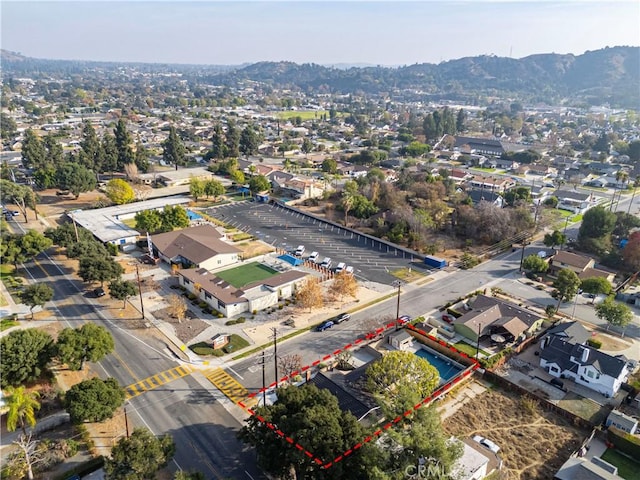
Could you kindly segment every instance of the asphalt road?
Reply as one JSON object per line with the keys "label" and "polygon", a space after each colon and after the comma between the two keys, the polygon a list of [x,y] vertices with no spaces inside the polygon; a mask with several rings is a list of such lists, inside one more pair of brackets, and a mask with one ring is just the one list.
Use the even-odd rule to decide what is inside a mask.
{"label": "asphalt road", "polygon": [[411,255],[403,251],[366,238],[349,231],[270,204],[258,203],[252,201],[224,205],[208,209],[206,213],[253,235],[269,244],[287,251],[293,251],[300,245],[304,245],[306,249],[304,259],[313,251],[319,252],[318,263],[325,257],[331,257],[333,269],[340,261],[354,267],[356,276],[361,281],[367,280],[391,285],[396,278],[388,271],[413,266]]}
{"label": "asphalt road", "polygon": [[[171,433],[177,446],[176,454],[171,465],[174,469],[195,470],[203,472],[206,478],[219,479],[265,479],[255,465],[255,457],[235,436],[241,425],[211,393],[214,388],[199,372],[146,392],[128,401],[129,421],[130,428],[145,425],[156,435]],[[26,265],[27,273],[35,282],[46,282],[54,289],[54,298],[47,307],[54,310],[63,326],[76,327],[88,321],[103,325],[113,334],[116,350],[100,362],[96,370],[102,378],[114,377],[123,387],[179,365],[162,341],[152,336],[137,335],[119,325],[120,321],[109,318],[111,313],[92,298],[90,291],[81,281],[76,279],[46,255],[42,253],[36,260]]]}

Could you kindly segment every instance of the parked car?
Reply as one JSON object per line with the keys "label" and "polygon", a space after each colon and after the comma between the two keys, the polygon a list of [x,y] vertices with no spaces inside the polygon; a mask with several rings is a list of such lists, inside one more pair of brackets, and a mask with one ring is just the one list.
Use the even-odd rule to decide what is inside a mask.
{"label": "parked car", "polygon": [[341,272],[346,268],[346,264],[343,262],[341,262],[336,266],[335,271],[336,274]]}
{"label": "parked car", "polygon": [[299,245],[296,250],[295,249],[294,255],[300,257],[304,254],[305,248],[305,246],[303,245]]}
{"label": "parked car", "polygon": [[549,382],[550,384],[562,389],[564,388],[564,383],[560,380],[556,378],[552,378]]}
{"label": "parked car", "polygon": [[330,257],[325,257],[321,263],[320,266],[324,268],[329,269],[331,266],[332,262]]}
{"label": "parked car", "polygon": [[319,253],[316,251],[314,251],[309,255],[308,260],[312,262],[316,262],[319,256]]}
{"label": "parked car", "polygon": [[546,251],[540,250],[537,254],[539,258],[544,258],[542,259],[546,258],[547,254]]}
{"label": "parked car", "polygon": [[587,298],[594,299],[596,298],[596,294],[590,293],[588,293],[587,296]]}
{"label": "parked car", "polygon": [[347,266],[345,269],[345,271],[349,274],[353,274],[354,272],[354,267],[352,266]]}
{"label": "parked car", "polygon": [[348,313],[344,312],[335,317],[334,322],[336,324],[343,323],[341,322],[348,321],[351,317],[352,316]]}
{"label": "parked car", "polygon": [[295,325],[295,320],[293,318],[289,318],[282,323],[287,326],[294,327]]}
{"label": "parked car", "polygon": [[473,440],[491,451],[495,453],[499,453],[500,447],[496,444],[490,440],[478,435],[476,435],[472,437]]}
{"label": "parked car", "polygon": [[443,314],[442,316],[442,320],[448,323],[452,323],[454,321],[454,317],[450,315],[446,314]]}
{"label": "parked car", "polygon": [[93,292],[96,297],[101,297],[106,295],[106,294],[105,290],[101,287],[95,288]]}
{"label": "parked car", "polygon": [[334,326],[334,322],[330,320],[324,322],[317,327],[317,331],[320,332],[327,330]]}
{"label": "parked car", "polygon": [[411,317],[407,315],[401,315],[398,319],[398,323],[402,325],[405,325],[411,321]]}

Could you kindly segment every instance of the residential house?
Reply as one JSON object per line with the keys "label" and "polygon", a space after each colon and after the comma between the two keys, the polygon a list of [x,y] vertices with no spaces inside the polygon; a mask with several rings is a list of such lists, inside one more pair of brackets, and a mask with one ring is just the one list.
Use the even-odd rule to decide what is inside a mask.
{"label": "residential house", "polygon": [[246,312],[260,311],[275,305],[281,300],[290,298],[294,295],[296,286],[307,277],[307,273],[295,270],[284,272],[258,282],[254,282],[239,288],[233,286],[205,269],[183,269],[178,271],[179,283],[215,310],[230,318]]}
{"label": "residential house", "polygon": [[554,189],[543,185],[535,185],[535,184],[531,186],[530,191],[532,202],[534,205],[538,205],[543,204],[546,200],[552,196]]}
{"label": "residential house", "polygon": [[455,139],[454,150],[469,154],[472,153],[497,156],[501,156],[505,151],[502,144],[499,140],[493,139],[456,136]]}
{"label": "residential house", "polygon": [[638,429],[638,420],[617,410],[613,409],[607,418],[605,424],[608,427],[612,426],[618,429],[628,433],[632,435],[635,434]]}
{"label": "residential house", "polygon": [[451,169],[449,172],[449,178],[453,180],[458,185],[472,178],[474,176],[466,171],[457,169]]}
{"label": "residential house", "polygon": [[567,190],[557,189],[553,194],[558,200],[557,208],[570,211],[576,214],[581,214],[585,212],[596,204],[594,193],[583,193],[573,190]]}
{"label": "residential house", "polygon": [[515,182],[509,178],[500,176],[501,177],[492,177],[481,175],[475,175],[466,182],[467,184],[474,188],[489,190],[501,193],[514,186]]}
{"label": "residential house", "polygon": [[554,480],[623,480],[617,473],[618,468],[602,460],[598,457],[593,457],[589,459],[582,457],[575,457],[571,456],[562,466],[554,476]]}
{"label": "residential house", "polygon": [[501,464],[500,458],[494,453],[483,447],[471,439],[466,439],[462,440],[452,437],[448,442],[461,444],[463,448],[462,454],[456,461],[452,468],[450,477],[460,480],[481,480],[498,468]]}
{"label": "residential house", "polygon": [[619,167],[612,165],[608,163],[596,162],[592,162],[587,164],[587,168],[592,172],[596,174],[602,175],[615,176],[618,171],[619,171]]}
{"label": "residential house", "polygon": [[596,277],[606,278],[611,283],[615,277],[615,273],[595,268],[595,260],[590,257],[566,251],[559,251],[552,256],[549,263],[551,273],[557,273],[559,270],[567,268],[575,272],[581,280]]}
{"label": "residential house", "polygon": [[272,171],[267,177],[271,182],[274,189],[281,190],[283,194],[293,197],[297,199],[316,198],[322,196],[325,190],[325,186],[323,182],[318,182],[306,177],[299,176],[284,172],[278,171]]}
{"label": "residential house", "polygon": [[[150,180],[160,183],[167,187],[183,185],[188,185],[192,177],[201,180],[209,180],[215,178],[214,174],[204,167],[196,167],[194,168],[184,168],[177,170],[170,170],[162,172],[142,174],[138,175],[142,181],[146,183]],[[230,183],[228,180],[216,177],[216,179],[225,183]]]}
{"label": "residential house", "polygon": [[454,320],[453,324],[456,332],[472,342],[478,342],[478,334],[480,338],[498,334],[503,337],[507,343],[523,339],[527,336],[531,335],[541,328],[544,319],[538,315],[532,312],[506,301],[484,295],[478,295],[470,304],[471,310]]}
{"label": "residential house", "polygon": [[407,350],[413,343],[413,336],[408,333],[405,329],[403,329],[388,335],[388,343],[393,347],[398,350]]}
{"label": "residential house", "polygon": [[580,323],[576,321],[567,322],[559,323],[553,327],[546,331],[546,335],[550,336],[552,335],[574,344],[584,345],[591,336],[590,332]]}
{"label": "residential house", "polygon": [[537,175],[544,176],[557,175],[557,169],[553,167],[547,165],[537,164],[532,164],[528,166],[527,174],[528,173],[531,175]]}
{"label": "residential house", "polygon": [[615,396],[621,386],[626,380],[629,372],[627,368],[627,360],[623,355],[614,357],[588,345],[576,344],[554,335],[544,337],[540,345],[540,366],[546,370],[552,376],[559,378],[569,378],[577,383],[600,393],[609,398]]}
{"label": "residential house", "polygon": [[151,236],[152,247],[155,256],[170,264],[177,264],[187,268],[193,267],[209,270],[224,267],[238,262],[242,251],[226,241],[225,235],[220,233],[213,225],[202,225],[177,231],[167,232]]}
{"label": "residential house", "polygon": [[493,158],[495,159],[491,159],[491,164],[498,168],[506,170],[515,170],[520,167],[519,163],[513,160],[497,158]]}
{"label": "residential house", "polygon": [[504,206],[505,202],[504,198],[500,194],[500,193],[489,190],[483,190],[475,188],[468,190],[465,192],[473,202],[474,205],[476,205],[483,201],[488,202],[492,204],[501,208]]}

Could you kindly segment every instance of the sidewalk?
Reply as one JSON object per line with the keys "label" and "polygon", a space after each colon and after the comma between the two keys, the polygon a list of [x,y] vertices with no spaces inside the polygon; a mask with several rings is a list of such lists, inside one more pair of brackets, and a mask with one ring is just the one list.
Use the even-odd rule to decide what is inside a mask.
{"label": "sidewalk", "polygon": [[4,282],[0,281],[0,295],[6,300],[7,304],[6,306],[0,307],[0,318],[8,317],[14,314],[19,316],[26,315],[30,314],[29,307],[23,304],[17,304],[5,286]]}

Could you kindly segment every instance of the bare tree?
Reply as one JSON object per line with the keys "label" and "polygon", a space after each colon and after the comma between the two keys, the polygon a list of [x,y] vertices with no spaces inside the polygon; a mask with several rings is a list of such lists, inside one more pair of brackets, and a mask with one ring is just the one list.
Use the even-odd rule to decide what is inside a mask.
{"label": "bare tree", "polygon": [[355,298],[358,290],[358,285],[354,275],[345,271],[340,271],[334,278],[333,282],[329,288],[329,292],[332,297],[336,298],[341,302],[345,296],[347,296]]}
{"label": "bare tree", "polygon": [[125,173],[127,179],[134,182],[137,181],[138,177],[138,168],[136,164],[132,162],[130,163],[125,163],[124,168]]}
{"label": "bare tree", "polygon": [[321,285],[315,278],[310,278],[296,291],[296,297],[297,303],[300,307],[309,309],[309,313],[314,308],[320,308],[324,305],[323,293]]}
{"label": "bare tree", "polygon": [[[6,461],[7,463],[12,462],[11,467],[17,471],[20,470],[26,470],[26,475],[29,480],[34,480],[33,466],[37,463],[42,460],[42,451],[38,451],[38,442],[32,439],[32,434],[30,433],[26,435],[20,435],[19,439],[13,442],[20,449],[15,456]],[[21,466],[20,462],[24,462]]]}
{"label": "bare tree", "polygon": [[298,354],[288,354],[278,358],[278,365],[279,371],[283,372],[284,376],[289,377],[292,373],[300,370],[302,366],[302,356]]}
{"label": "bare tree", "polygon": [[184,320],[186,315],[187,309],[187,305],[183,297],[176,294],[172,294],[167,297],[167,301],[169,304],[168,310],[171,316],[177,319],[179,323]]}

